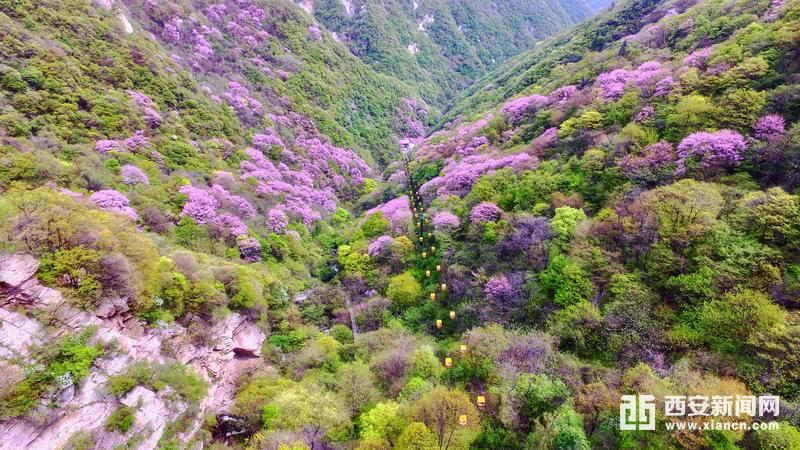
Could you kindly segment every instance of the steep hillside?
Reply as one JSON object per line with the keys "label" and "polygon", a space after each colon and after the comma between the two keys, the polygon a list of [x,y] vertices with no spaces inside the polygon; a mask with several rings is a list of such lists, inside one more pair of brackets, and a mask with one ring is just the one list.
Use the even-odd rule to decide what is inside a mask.
{"label": "steep hillside", "polygon": [[[440,106],[447,105],[452,97],[489,69],[528,48],[535,42],[584,20],[594,14],[594,10],[582,0],[551,0],[527,1],[509,0],[490,2],[468,0],[458,1],[427,0],[413,1],[362,1],[319,0],[299,2],[341,40],[352,52],[377,70],[410,82],[419,87],[426,100]],[[605,5],[602,1],[595,6],[600,8]]]}
{"label": "steep hillside", "polygon": [[[411,60],[396,67],[407,71],[403,82],[366,64],[319,23],[322,10],[335,19],[339,3],[282,0],[172,1],[139,0],[0,0],[0,449],[72,449],[520,449],[791,450],[800,448],[800,5],[797,0],[627,0],[597,17],[502,64],[465,93],[430,136],[424,126],[440,119],[421,97],[437,80]],[[345,3],[344,28],[358,30],[350,20],[367,17],[386,40],[341,39],[348,45],[371,42],[381,49],[406,27],[416,39],[428,38],[438,62],[472,61],[479,72],[510,54],[493,24],[515,26],[541,3],[493,2],[387,2]],[[655,430],[620,430],[621,395],[655,395]],[[666,396],[686,396],[686,415],[665,415]],[[778,395],[780,408],[745,409],[751,397]],[[436,51],[446,34],[458,40],[459,52]],[[425,9],[434,17],[421,35],[416,24]],[[468,24],[483,35],[449,33]]]}

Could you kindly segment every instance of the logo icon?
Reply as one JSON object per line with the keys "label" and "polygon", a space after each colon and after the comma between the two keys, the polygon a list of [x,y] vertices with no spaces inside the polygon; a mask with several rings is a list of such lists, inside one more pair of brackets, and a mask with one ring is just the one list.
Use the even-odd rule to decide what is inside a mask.
{"label": "logo icon", "polygon": [[655,397],[652,395],[622,395],[620,401],[620,430],[655,430],[656,420],[656,410]]}

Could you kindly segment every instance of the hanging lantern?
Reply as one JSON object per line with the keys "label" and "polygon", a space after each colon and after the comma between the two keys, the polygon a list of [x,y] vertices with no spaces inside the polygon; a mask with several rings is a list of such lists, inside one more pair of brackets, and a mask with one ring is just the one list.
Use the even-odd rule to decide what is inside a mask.
{"label": "hanging lantern", "polygon": [[419,238],[420,243],[424,242],[423,241],[423,237],[421,235]]}
{"label": "hanging lantern", "polygon": [[430,296],[431,300],[434,301],[436,300],[436,295],[435,293],[431,293]]}
{"label": "hanging lantern", "polygon": [[417,227],[421,227],[421,222],[418,221],[417,223]]}
{"label": "hanging lantern", "polygon": [[476,400],[477,406],[481,408],[485,406],[485,398],[486,397],[478,395],[480,396],[477,396],[477,402]]}
{"label": "hanging lantern", "polygon": [[423,258],[427,258],[427,252],[422,252],[422,256]]}
{"label": "hanging lantern", "polygon": [[441,283],[441,284],[440,288],[442,292],[445,292],[447,290],[447,286],[446,283]]}
{"label": "hanging lantern", "polygon": [[452,359],[450,357],[446,357],[448,358],[445,358],[445,367],[450,368],[452,365]]}
{"label": "hanging lantern", "polygon": [[442,327],[442,321],[441,319],[437,319],[435,324],[437,329],[441,329]]}
{"label": "hanging lantern", "polygon": [[462,355],[467,353],[467,345],[465,344],[461,344],[459,350]]}
{"label": "hanging lantern", "polygon": [[426,270],[426,272],[425,273],[427,278],[430,278],[431,274],[430,270]]}
{"label": "hanging lantern", "polygon": [[431,246],[431,252],[434,253],[435,253],[436,249],[436,247],[435,246]]}
{"label": "hanging lantern", "polygon": [[437,272],[441,272],[441,267],[440,265],[436,265],[436,270]]}
{"label": "hanging lantern", "polygon": [[455,320],[456,316],[456,315],[455,311],[451,310],[449,313],[449,316],[451,320]]}
{"label": "hanging lantern", "polygon": [[431,238],[432,237],[432,233],[430,232],[428,232],[428,237]]}
{"label": "hanging lantern", "polygon": [[458,418],[459,425],[464,426],[466,426],[468,422],[467,417],[467,415],[463,414],[461,415],[459,415],[459,420]]}

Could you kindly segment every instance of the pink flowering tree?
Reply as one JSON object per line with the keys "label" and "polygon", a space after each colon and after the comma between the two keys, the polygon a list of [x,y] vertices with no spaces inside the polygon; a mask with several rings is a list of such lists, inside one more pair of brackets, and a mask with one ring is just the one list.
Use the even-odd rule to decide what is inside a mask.
{"label": "pink flowering tree", "polygon": [[91,195],[90,200],[93,203],[103,210],[126,216],[133,220],[138,220],[138,213],[132,208],[128,199],[125,195],[115,190],[100,190]]}
{"label": "pink flowering tree", "polygon": [[471,218],[472,222],[480,223],[485,222],[494,221],[500,218],[502,214],[502,210],[496,205],[490,202],[484,202],[475,206],[472,210],[470,218]]}
{"label": "pink flowering tree", "polygon": [[149,178],[146,173],[139,168],[135,166],[131,165],[123,165],[120,170],[120,174],[125,184],[133,185],[140,184],[149,184]]}
{"label": "pink flowering tree", "polygon": [[595,86],[598,90],[599,97],[605,100],[617,100],[624,92],[626,86],[634,77],[634,73],[625,69],[616,69],[599,75],[598,75],[595,82]]}
{"label": "pink flowering tree", "polygon": [[456,229],[460,226],[460,221],[458,217],[454,214],[448,211],[439,211],[432,217],[432,222],[436,230],[444,231],[448,232],[452,231]]}
{"label": "pink flowering tree", "polygon": [[182,215],[190,217],[200,224],[213,223],[216,219],[217,215],[216,211],[219,206],[219,202],[212,194],[205,190],[191,186],[184,186],[178,191],[189,197],[183,207]]}
{"label": "pink flowering tree", "polygon": [[678,146],[678,174],[685,172],[687,163],[698,164],[700,169],[707,172],[713,172],[738,166],[742,159],[747,146],[745,140],[739,133],[729,130],[722,130],[715,132],[699,132],[691,134],[682,140]]}
{"label": "pink flowering tree", "polygon": [[503,105],[502,110],[507,116],[510,124],[517,124],[527,117],[534,115],[538,110],[548,106],[550,101],[548,97],[537,94],[533,95],[514,99]]}
{"label": "pink flowering tree", "polygon": [[391,236],[384,235],[377,238],[369,244],[368,249],[368,253],[371,257],[386,256],[394,240]]}
{"label": "pink flowering tree", "polygon": [[287,231],[288,223],[288,218],[286,214],[282,208],[277,207],[269,210],[267,214],[267,227],[272,233],[281,234]]}
{"label": "pink flowering tree", "polygon": [[755,125],[753,129],[753,136],[757,139],[765,141],[773,141],[778,139],[784,135],[786,131],[785,124],[785,119],[779,115],[767,115],[760,118]]}
{"label": "pink flowering tree", "polygon": [[635,156],[628,155],[621,161],[620,166],[624,175],[629,178],[644,184],[652,184],[669,179],[675,172],[677,168],[677,154],[672,144],[665,141],[661,141],[650,145],[645,148],[641,155]]}
{"label": "pink flowering tree", "polygon": [[256,262],[261,260],[261,246],[258,240],[252,237],[246,237],[239,239],[238,243],[240,255],[241,258],[247,261],[252,262]]}

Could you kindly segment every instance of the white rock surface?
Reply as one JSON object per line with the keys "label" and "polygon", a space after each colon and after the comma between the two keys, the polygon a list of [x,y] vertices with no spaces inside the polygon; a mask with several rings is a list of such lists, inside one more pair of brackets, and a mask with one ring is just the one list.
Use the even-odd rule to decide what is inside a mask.
{"label": "white rock surface", "polygon": [[[261,367],[260,348],[266,336],[255,324],[238,314],[231,314],[218,323],[210,325],[210,345],[196,345],[182,326],[174,325],[150,329],[130,313],[126,300],[117,298],[105,299],[94,314],[74,308],[59,292],[41,285],[34,275],[39,263],[28,255],[0,255],[0,369],[2,381],[0,387],[18,382],[25,377],[25,364],[35,361],[36,349],[65,335],[92,325],[98,326],[93,343],[116,343],[117,351],[109,351],[96,361],[89,375],[77,385],[49,393],[28,415],[0,422],[0,450],[39,449],[59,449],[74,434],[80,431],[90,431],[95,439],[97,448],[110,448],[125,443],[133,434],[140,433],[145,438],[138,448],[145,449],[154,448],[168,424],[187,410],[188,405],[177,399],[169,387],[155,392],[139,385],[120,400],[108,391],[107,382],[110,376],[124,372],[132,363],[146,360],[152,364],[177,361],[188,365],[209,383],[208,395],[201,400],[193,426],[178,436],[183,442],[188,441],[202,424],[202,418],[207,412],[224,413],[230,408],[236,389],[236,379],[246,372]],[[123,404],[137,409],[134,425],[125,435],[104,430],[107,418]],[[37,318],[48,318],[47,327]]]}

